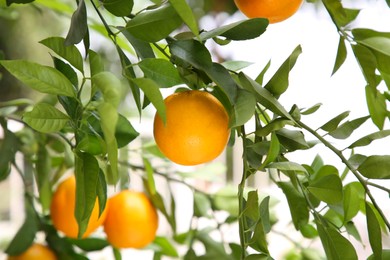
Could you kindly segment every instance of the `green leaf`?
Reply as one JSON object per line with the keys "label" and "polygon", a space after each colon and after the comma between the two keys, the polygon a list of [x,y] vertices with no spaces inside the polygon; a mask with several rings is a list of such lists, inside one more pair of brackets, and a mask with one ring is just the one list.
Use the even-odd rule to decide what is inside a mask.
{"label": "green leaf", "polygon": [[127,31],[126,31],[124,27],[117,27],[122,33],[126,38],[132,46],[136,52],[136,53],[140,59],[152,58],[156,58],[155,57],[152,47],[150,45],[150,43],[139,39],[135,37]]}
{"label": "green leaf", "polygon": [[387,116],[387,114],[386,99],[384,95],[379,92],[379,91],[368,86],[366,88],[366,98],[367,104],[372,120],[377,127],[381,130],[383,129],[385,120]]}
{"label": "green leaf", "polygon": [[71,243],[84,251],[88,252],[99,251],[103,250],[105,248],[110,245],[107,240],[99,238],[90,238],[76,239],[72,239],[68,238]]}
{"label": "green leaf", "polygon": [[51,164],[51,159],[46,146],[41,142],[38,148],[35,176],[37,186],[39,194],[39,199],[44,213],[49,210],[52,194],[52,190],[50,179],[50,174],[52,165]]}
{"label": "green leaf", "polygon": [[252,62],[244,61],[239,61],[229,60],[221,63],[225,68],[231,71],[239,71],[250,66],[250,65],[254,65],[253,64]]}
{"label": "green leaf", "polygon": [[233,110],[234,111],[233,118],[233,124],[230,126],[233,127],[243,125],[253,117],[255,110],[256,104],[256,100],[254,96],[249,91],[241,89],[239,89],[237,93],[237,97],[234,103]]}
{"label": "green leaf", "polygon": [[99,179],[99,172],[100,170],[98,162],[95,157],[89,154],[85,153],[78,153],[76,156],[76,166],[75,170],[76,184],[76,196],[75,215],[79,228],[78,235],[79,239],[84,233],[86,231],[90,216],[92,212],[96,202],[97,194],[97,187]]}
{"label": "green leaf", "polygon": [[279,156],[280,152],[280,144],[278,139],[275,133],[272,133],[271,138],[269,150],[268,150],[266,158],[263,163],[264,166],[266,166],[275,161],[278,156]]}
{"label": "green leaf", "polygon": [[116,16],[121,17],[130,15],[134,5],[133,0],[102,0],[104,8],[112,14]]}
{"label": "green leaf", "polygon": [[216,192],[213,197],[213,206],[218,209],[221,210],[227,211],[230,215],[234,216],[238,216],[238,207],[237,192],[237,188],[232,186],[225,186]]}
{"label": "green leaf", "polygon": [[274,162],[267,165],[266,168],[272,168],[277,169],[281,171],[294,171],[306,173],[306,168],[305,168],[301,165],[297,163],[287,161],[285,162]]}
{"label": "green leaf", "polygon": [[322,103],[318,103],[314,105],[313,106],[308,108],[301,111],[301,115],[309,115],[315,113],[322,105]]}
{"label": "green leaf", "polygon": [[54,67],[59,71],[66,76],[67,80],[68,78],[76,90],[78,87],[78,76],[74,69],[67,63],[63,61],[63,60],[53,56],[52,58],[54,63]]}
{"label": "green leaf", "polygon": [[349,146],[347,147],[350,149],[357,147],[366,146],[370,144],[372,142],[376,140],[384,138],[390,135],[390,130],[382,130],[365,136],[359,139],[353,143]]}
{"label": "green leaf", "polygon": [[91,77],[92,77],[99,73],[104,71],[104,64],[100,55],[97,53],[91,50],[89,50],[88,53],[90,69],[90,73]]}
{"label": "green leaf", "polygon": [[194,216],[201,217],[209,217],[210,215],[211,206],[211,202],[209,198],[204,194],[203,193],[195,192],[194,195]]}
{"label": "green leaf", "polygon": [[6,122],[1,122],[4,121],[0,119],[1,126],[3,127],[3,138],[1,142],[0,143],[0,181],[1,181],[7,178],[10,172],[11,168],[11,162],[15,159],[15,155],[18,149],[19,145],[19,141],[14,133],[8,130],[7,127]]}
{"label": "green leaf", "polygon": [[17,232],[8,246],[5,250],[5,253],[12,256],[19,255],[29,248],[32,244],[38,231],[38,221],[36,213],[32,205],[26,200],[25,209],[26,214],[24,222]]}
{"label": "green leaf", "polygon": [[349,116],[350,111],[346,111],[333,118],[329,121],[320,127],[323,130],[329,132],[336,130],[341,121],[347,117]]}
{"label": "green leaf", "polygon": [[43,93],[68,96],[73,97],[77,96],[71,82],[61,73],[53,68],[45,66],[35,63],[27,61],[21,60],[16,60],[8,61],[2,60],[0,63],[3,66],[14,76],[28,86],[33,89]]}
{"label": "green leaf", "polygon": [[177,70],[173,64],[167,60],[151,58],[147,58],[138,63],[139,66],[144,73],[146,77],[151,79],[158,83],[160,87],[167,88],[177,85],[181,84],[183,82]]}
{"label": "green leaf", "polygon": [[65,40],[65,44],[67,45],[78,44],[86,35],[88,31],[87,16],[87,11],[86,6],[84,0],[79,0],[78,2],[78,6],[76,10],[73,14],[71,20],[71,24],[67,35]]}
{"label": "green leaf", "polygon": [[316,219],[317,229],[323,246],[327,257],[327,259],[344,259],[357,260],[358,258],[356,251],[352,244],[343,236],[336,230],[330,227],[325,227],[319,219]]}
{"label": "green leaf", "polygon": [[345,223],[349,221],[357,215],[360,209],[361,202],[365,201],[364,200],[364,194],[365,192],[363,186],[358,182],[352,182],[344,186],[343,197],[344,220]]}
{"label": "green leaf", "polygon": [[375,88],[378,84],[378,79],[376,73],[377,64],[376,63],[376,59],[374,55],[370,49],[362,45],[358,44],[354,45],[352,45],[352,49],[359,64],[367,83],[371,88]]}
{"label": "green leaf", "polygon": [[178,14],[175,10],[171,5],[166,5],[162,7],[150,11],[142,12],[137,15],[126,24],[126,30],[135,37],[144,41],[149,42],[156,42],[161,40],[168,36],[172,31],[176,29],[182,24],[182,20]]}
{"label": "green leaf", "polygon": [[362,175],[370,179],[390,179],[390,155],[374,155],[368,157],[359,165],[358,170]]}
{"label": "green leaf", "polygon": [[166,111],[164,101],[158,85],[156,82],[151,79],[145,78],[136,78],[132,80],[144,93],[147,98],[148,98],[155,108],[156,108],[157,112],[164,122],[166,121]]}
{"label": "green leaf", "polygon": [[146,182],[148,190],[149,193],[153,196],[157,193],[156,188],[154,177],[154,171],[150,161],[145,158],[143,158],[143,162],[145,170],[147,177]]}
{"label": "green leaf", "polygon": [[366,203],[365,206],[366,212],[367,228],[368,232],[369,240],[374,256],[375,259],[382,259],[382,237],[381,228],[375,213],[374,212],[373,206],[370,204]]}
{"label": "green leaf", "polygon": [[155,252],[158,252],[163,255],[173,257],[177,257],[179,256],[177,251],[170,241],[165,237],[159,236],[157,236],[154,240],[152,244],[149,246],[153,248]]}
{"label": "green leaf", "polygon": [[[382,259],[390,259],[390,250],[388,249],[383,249],[382,252]],[[377,259],[375,255],[376,254],[374,254],[370,255],[367,259],[368,260],[375,260]],[[390,7],[389,1],[387,1],[387,2]]]}
{"label": "green leaf", "polygon": [[23,121],[36,130],[40,132],[47,133],[51,133],[60,131],[69,121],[69,117],[51,105],[46,103],[39,103],[35,105],[32,111],[24,113],[23,117]]}
{"label": "green leaf", "polygon": [[301,227],[307,224],[308,224],[309,216],[309,210],[305,199],[303,195],[303,194],[296,190],[292,184],[287,182],[277,182],[278,186],[282,189],[287,199],[288,204],[289,204],[290,211],[293,223],[296,230],[300,230]]}
{"label": "green leaf", "polygon": [[354,131],[364,123],[365,123],[370,116],[366,116],[364,117],[358,118],[351,121],[348,121],[339,126],[338,128],[333,131],[329,132],[329,136],[330,135],[335,138],[340,139],[345,139],[349,137],[353,132]]}
{"label": "green leaf", "polygon": [[83,72],[83,60],[81,54],[77,48],[73,45],[65,45],[65,39],[64,39],[60,37],[49,37],[39,42],[52,50],[67,61],[77,69],[82,72]]}
{"label": "green leaf", "polygon": [[293,123],[291,120],[282,118],[276,118],[263,127],[260,128],[256,130],[255,134],[258,136],[263,136],[263,137],[267,136],[274,131],[282,129],[283,127],[289,124],[291,125]]}
{"label": "green leaf", "polygon": [[127,120],[124,116],[119,114],[118,119],[115,130],[115,137],[117,142],[118,148],[121,148],[125,146],[135,139],[139,136],[139,134],[134,128],[129,120]]}
{"label": "green leaf", "polygon": [[345,61],[347,56],[347,51],[345,43],[344,38],[340,36],[339,38],[339,42],[337,51],[336,58],[334,66],[332,73],[332,75],[335,74]]}
{"label": "green leaf", "polygon": [[279,130],[278,131],[277,129],[276,134],[280,142],[287,150],[292,151],[302,149],[306,149],[310,147],[308,143],[306,141],[302,132],[301,131],[285,129],[284,128]]}
{"label": "green leaf", "polygon": [[390,48],[389,46],[390,42],[390,36],[388,33],[384,34],[376,33],[372,35],[373,30],[367,30],[362,29],[358,30],[353,30],[354,40],[363,45],[369,48],[384,54],[388,56],[390,55]]}
{"label": "green leaf", "polygon": [[237,97],[237,94],[238,88],[236,84],[232,78],[230,74],[225,67],[218,63],[212,63],[211,67],[207,68],[204,68],[204,70],[209,77],[221,88],[229,99],[230,103],[233,104]]}
{"label": "green leaf", "polygon": [[337,175],[332,174],[330,175],[324,176],[314,181],[309,183],[308,190],[316,197],[322,201],[323,201],[329,204],[335,204],[341,201],[343,197],[342,183],[340,177]]}
{"label": "green leaf", "polygon": [[199,30],[198,26],[197,21],[191,8],[188,4],[186,0],[169,0],[169,2],[174,8],[184,22],[195,36],[199,36]]}
{"label": "green leaf", "polygon": [[255,227],[252,237],[248,243],[249,246],[259,252],[265,253],[267,254],[269,253],[268,246],[264,229],[261,219],[258,221]]}
{"label": "green leaf", "polygon": [[245,89],[250,91],[253,95],[254,94],[258,102],[266,108],[270,110],[276,114],[291,120],[294,121],[292,117],[279,102],[269,91],[264,88],[260,86],[260,84],[250,78],[243,73],[239,73],[239,79],[242,85]]}
{"label": "green leaf", "polygon": [[306,238],[312,239],[317,237],[318,236],[318,232],[311,224],[307,224],[307,225],[302,226],[300,230],[303,236]]}
{"label": "green leaf", "polygon": [[287,90],[289,83],[289,74],[292,69],[296,63],[297,59],[302,52],[302,48],[298,45],[290,55],[272,77],[265,86],[264,88],[271,92],[277,98]]}
{"label": "green leaf", "polygon": [[342,5],[341,1],[337,0],[324,0],[323,2],[333,21],[338,27],[342,27],[346,26],[354,20],[355,20],[358,15],[360,11],[360,10],[344,8]]}
{"label": "green leaf", "polygon": [[111,104],[114,108],[118,107],[119,104],[121,99],[121,90],[122,86],[120,81],[114,74],[110,72],[105,71],[103,72],[98,73],[92,77],[92,86],[94,91],[99,90],[102,92],[103,96],[105,102]]}
{"label": "green leaf", "polygon": [[223,36],[230,40],[246,40],[253,39],[259,36],[264,33],[268,25],[268,20],[261,18],[256,18],[252,19],[248,19],[240,21],[230,24],[219,27],[210,31],[205,32],[201,33],[200,37],[203,42],[207,40],[219,36]]}
{"label": "green leaf", "polygon": [[116,108],[110,103],[105,102],[98,106],[98,111],[100,115],[100,119],[101,119],[100,123],[104,136],[105,144],[106,142],[107,153],[109,164],[108,166],[110,171],[109,181],[114,184],[116,184],[119,178],[118,173],[118,146],[115,135],[116,127],[118,120],[118,113]]}
{"label": "green leaf", "polygon": [[25,4],[30,3],[36,0],[6,0],[7,7],[8,6],[9,6],[14,3],[17,4]]}
{"label": "green leaf", "polygon": [[242,214],[247,217],[253,221],[257,222],[257,221],[259,218],[259,210],[258,193],[256,189],[255,191],[251,191],[248,193],[248,197],[246,201],[245,200],[245,205]]}

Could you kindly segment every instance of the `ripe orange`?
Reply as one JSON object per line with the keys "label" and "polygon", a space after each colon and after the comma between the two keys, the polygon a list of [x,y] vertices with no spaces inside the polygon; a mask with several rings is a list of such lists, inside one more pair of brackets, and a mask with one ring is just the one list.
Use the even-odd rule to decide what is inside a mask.
{"label": "ripe orange", "polygon": [[209,93],[203,91],[192,90],[188,91],[176,93],[168,96],[165,100],[167,122],[165,126],[160,116],[156,113],[154,121],[154,137],[157,144],[163,154],[172,161],[178,164],[185,165],[195,165],[207,162],[216,158],[224,149],[228,141],[229,135],[229,117],[225,109],[218,99]]}
{"label": "ripe orange", "polygon": [[108,201],[109,208],[106,219],[104,223],[104,230],[111,245],[117,248],[142,248],[146,246],[154,240],[158,226],[158,217],[157,212],[152,203],[144,193],[128,190],[124,190],[111,197]]}
{"label": "ripe orange", "polygon": [[15,256],[10,256],[9,255],[8,260],[42,260],[40,259],[49,260],[56,260],[57,258],[54,252],[49,248],[41,244],[35,243],[33,243],[26,251],[19,255]]}
{"label": "ripe orange", "polygon": [[[52,222],[56,229],[63,232],[67,236],[73,238],[77,238],[79,228],[75,216],[74,217],[75,205],[76,181],[73,175],[62,182],[58,187],[56,191],[53,196],[50,208],[50,214]],[[98,200],[97,198],[88,224],[87,231],[83,234],[83,238],[87,237],[99,227],[103,224],[105,218],[107,213],[107,206],[99,218],[99,209]]]}
{"label": "ripe orange", "polygon": [[304,0],[234,0],[237,8],[249,18],[267,18],[270,23],[276,23],[284,20],[288,18],[297,12],[303,1]]}

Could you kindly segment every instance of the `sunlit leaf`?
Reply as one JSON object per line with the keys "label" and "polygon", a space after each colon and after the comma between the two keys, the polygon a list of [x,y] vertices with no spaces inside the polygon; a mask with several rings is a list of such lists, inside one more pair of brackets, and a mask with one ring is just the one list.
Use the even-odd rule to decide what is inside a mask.
{"label": "sunlit leaf", "polygon": [[156,42],[161,40],[168,36],[171,32],[177,28],[182,24],[182,20],[175,10],[171,5],[166,5],[160,8],[140,13],[128,22],[126,26],[126,30],[135,37],[148,42]]}
{"label": "sunlit leaf", "polygon": [[390,179],[390,155],[375,155],[367,157],[360,165],[359,164],[358,170],[362,175],[368,178],[373,179]]}
{"label": "sunlit leaf", "polygon": [[196,18],[191,8],[185,0],[169,0],[170,3],[174,8],[184,22],[195,36],[199,35],[199,30]]}
{"label": "sunlit leaf", "polygon": [[14,76],[28,86],[33,89],[43,93],[68,96],[73,97],[77,96],[71,82],[61,73],[55,69],[51,67],[45,66],[35,63],[28,61],[20,60],[16,60],[8,61],[2,60],[0,63],[3,66]]}
{"label": "sunlit leaf", "polygon": [[279,68],[272,77],[267,83],[264,88],[271,92],[277,98],[287,90],[289,83],[289,74],[292,69],[294,66],[299,56],[302,52],[302,50],[301,46],[297,46],[290,55]]}
{"label": "sunlit leaf", "polygon": [[104,101],[110,104],[115,108],[119,105],[121,97],[121,86],[122,86],[120,81],[113,73],[105,71],[93,75],[92,79],[92,83],[93,91],[96,92],[97,90],[101,91],[103,95]]}
{"label": "sunlit leaf", "polygon": [[332,174],[330,175],[324,176],[320,178],[309,183],[308,190],[315,196],[322,201],[323,201],[329,204],[334,204],[341,201],[343,197],[342,183],[340,178],[336,175]]}
{"label": "sunlit leaf", "polygon": [[23,117],[23,121],[29,125],[36,130],[45,133],[49,133],[56,132],[62,129],[69,121],[69,117],[51,105],[46,103],[39,103],[35,105],[32,111],[24,113]]}
{"label": "sunlit leaf", "polygon": [[360,209],[360,205],[363,200],[364,202],[364,194],[365,192],[363,187],[360,183],[356,182],[352,182],[344,186],[343,195],[343,200],[344,218],[344,222],[347,222],[357,215]]}
{"label": "sunlit leaf", "polygon": [[301,114],[304,115],[309,115],[315,113],[322,105],[322,103],[318,103],[316,104],[311,107],[301,110]]}
{"label": "sunlit leaf", "polygon": [[144,73],[146,77],[151,79],[158,83],[160,87],[167,88],[183,83],[182,82],[181,78],[177,70],[172,63],[167,60],[151,58],[147,58],[138,63],[139,66]]}
{"label": "sunlit leaf", "polygon": [[384,138],[390,135],[390,130],[383,130],[365,136],[359,139],[353,143],[349,146],[347,147],[351,149],[352,148],[358,147],[365,146],[369,145],[370,143],[376,140]]}
{"label": "sunlit leaf", "polygon": [[211,204],[210,199],[204,194],[197,192],[195,192],[194,195],[194,216],[201,217],[208,217],[210,216]]}
{"label": "sunlit leaf", "polygon": [[132,80],[144,93],[146,96],[151,102],[156,109],[163,122],[167,121],[166,120],[166,111],[163,98],[158,85],[156,82],[151,79],[145,78],[137,78]]}
{"label": "sunlit leaf", "polygon": [[155,252],[161,253],[163,255],[173,257],[178,257],[178,253],[176,249],[172,243],[166,238],[167,237],[157,236],[154,240],[150,246],[151,247],[153,248]]}
{"label": "sunlit leaf", "polygon": [[347,56],[347,51],[344,38],[340,36],[339,41],[334,67],[332,73],[332,75],[336,73],[345,61]]}
{"label": "sunlit leaf", "polygon": [[89,50],[88,53],[90,69],[91,78],[92,77],[97,74],[104,71],[104,64],[101,56],[97,53],[92,50]]}
{"label": "sunlit leaf", "polygon": [[333,137],[339,139],[344,139],[349,137],[352,133],[364,123],[366,122],[368,118],[371,118],[369,116],[365,116],[365,117],[358,118],[351,121],[348,121],[339,126],[338,128],[328,133]]}
{"label": "sunlit leaf", "polygon": [[291,171],[306,172],[306,169],[301,165],[297,163],[287,161],[285,162],[274,162],[267,165],[266,168],[272,168],[277,169],[283,171]]}
{"label": "sunlit leaf", "polygon": [[77,69],[82,72],[83,72],[83,60],[81,54],[77,48],[73,45],[65,45],[65,39],[64,39],[60,37],[49,37],[39,42],[52,50],[67,61]]}
{"label": "sunlit leaf", "polygon": [[320,127],[323,130],[329,132],[333,131],[337,128],[341,121],[347,117],[349,117],[348,116],[350,112],[348,111],[346,111],[333,118],[329,121]]}

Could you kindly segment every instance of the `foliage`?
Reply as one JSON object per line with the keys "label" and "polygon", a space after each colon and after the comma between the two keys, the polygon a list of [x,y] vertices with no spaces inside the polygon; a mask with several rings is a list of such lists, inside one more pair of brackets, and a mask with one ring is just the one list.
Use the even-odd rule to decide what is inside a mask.
{"label": "foliage", "polygon": [[[47,216],[54,185],[67,169],[75,169],[78,185],[77,195],[80,201],[75,212],[80,224],[89,218],[86,208],[90,208],[96,197],[102,202],[107,201],[107,187],[114,186],[124,189],[128,187],[128,169],[140,175],[153,203],[171,227],[172,235],[164,237],[158,236],[148,248],[154,250],[154,260],[166,256],[188,259],[273,259],[267,240],[278,220],[273,213],[273,198],[262,194],[248,184],[248,178],[266,172],[269,178],[284,194],[291,214],[291,224],[304,239],[321,241],[323,250],[319,253],[329,259],[359,259],[349,237],[362,241],[354,220],[360,212],[364,214],[373,259],[385,259],[390,252],[383,247],[382,237],[388,238],[389,220],[371,191],[376,188],[390,194],[390,189],[381,185],[381,180],[389,180],[390,155],[356,154],[354,148],[367,146],[390,135],[390,130],[384,127],[390,115],[387,106],[390,96],[382,86],[390,87],[390,32],[382,32],[351,26],[361,10],[347,8],[338,0],[322,0],[339,36],[339,42],[333,73],[338,71],[348,55],[354,55],[367,84],[365,91],[368,115],[347,120],[350,112],[342,112],[315,130],[305,123],[307,115],[314,115],[321,105],[317,104],[305,109],[297,105],[287,109],[279,100],[289,86],[289,75],[303,50],[298,46],[270,78],[269,82],[264,82],[269,63],[255,79],[240,71],[248,63],[235,61],[236,70],[224,63],[215,61],[207,43],[224,44],[261,37],[268,27],[268,20],[260,18],[247,19],[206,31],[199,27],[199,17],[185,0],[141,2],[126,0],[76,1],[77,5],[61,1],[6,0],[7,8],[17,8],[19,3],[33,5],[42,10],[51,9],[59,13],[62,5],[71,6],[70,26],[66,37],[50,37],[39,42],[51,51],[53,66],[46,66],[26,60],[0,60],[1,66],[16,78],[45,97],[37,103],[23,98],[0,103],[0,124],[4,134],[0,144],[0,180],[6,180],[12,167],[17,170],[23,180],[34,175],[39,196],[26,184],[25,196],[26,220],[5,251],[11,255],[19,254],[32,244],[38,232],[44,232],[47,243],[61,258],[86,259],[86,253],[101,250],[109,245],[104,238],[71,239],[64,237],[55,230]],[[202,173],[186,174],[170,170],[169,163],[153,145],[146,144],[138,152],[144,164],[138,164],[123,153],[131,143],[139,139],[139,134],[124,112],[135,107],[139,118],[145,118],[149,107],[153,106],[161,117],[166,117],[162,91],[168,88],[173,92],[184,88],[209,91],[221,101],[230,115],[231,137],[230,146],[242,143],[243,178],[237,187],[224,189],[215,193],[205,192],[190,184],[191,178],[202,178]],[[164,178],[168,186],[177,182],[185,185],[193,191],[193,225],[184,233],[177,233],[175,198],[171,189],[167,200],[160,192],[155,182],[156,176]],[[289,155],[300,150],[309,150],[322,143],[346,165],[343,171],[332,165],[327,165],[318,154],[312,162],[301,164],[289,160]],[[116,51],[116,61],[121,67],[121,73],[107,69],[107,62],[99,52],[90,49],[90,34],[93,29],[109,40]],[[210,234],[234,223],[238,224],[239,244],[215,238]],[[351,140],[350,135],[366,122],[371,122],[379,129],[373,133],[368,133],[357,140]],[[318,259],[319,255],[296,244],[296,254],[303,259]],[[201,218],[209,218],[215,224],[203,229],[194,223]],[[23,128],[15,133],[8,128],[10,120],[23,123]],[[332,142],[336,139],[344,140],[348,145],[342,149]],[[23,168],[15,159],[16,152],[24,155]],[[216,218],[217,212],[225,212],[227,216],[222,221]],[[113,249],[115,259],[121,259],[120,250]],[[247,133],[247,125],[255,125],[255,131]],[[204,253],[198,253],[197,244],[204,245]],[[134,10],[135,4],[144,4],[141,10]],[[178,246],[185,246],[185,253],[179,253]],[[127,95],[131,97],[131,106],[123,97]],[[346,175],[351,175],[354,181],[347,181]],[[308,142],[308,136],[315,139]]]}

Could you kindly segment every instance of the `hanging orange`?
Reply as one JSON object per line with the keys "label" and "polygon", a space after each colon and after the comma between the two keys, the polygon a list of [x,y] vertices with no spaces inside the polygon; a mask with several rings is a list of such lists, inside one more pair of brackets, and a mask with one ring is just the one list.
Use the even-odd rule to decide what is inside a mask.
{"label": "hanging orange", "polygon": [[[76,181],[73,175],[62,182],[58,187],[56,191],[53,195],[50,210],[50,216],[54,226],[56,229],[62,232],[67,236],[73,238],[77,238],[79,229],[76,219],[74,215],[75,209],[75,203]],[[86,231],[83,235],[84,238],[88,236],[93,232],[100,226],[101,226],[106,216],[107,210],[106,208],[99,218],[99,209],[98,198],[95,203]]]}
{"label": "hanging orange", "polygon": [[191,90],[172,94],[165,99],[166,113],[166,125],[157,113],[154,120],[154,137],[158,147],[165,156],[175,163],[183,165],[195,165],[211,161],[222,153],[228,141],[230,132],[229,127],[229,117],[224,107],[219,100],[209,93],[204,91]]}
{"label": "hanging orange", "polygon": [[149,199],[144,193],[128,190],[124,190],[115,195],[108,200],[108,204],[109,210],[104,225],[104,230],[111,245],[117,248],[142,248],[146,246],[154,240],[158,226],[158,217],[157,212],[151,201]]}
{"label": "hanging orange", "polygon": [[267,18],[270,23],[276,23],[285,20],[290,17],[297,12],[303,1],[304,0],[234,0],[237,8],[249,18]]}

